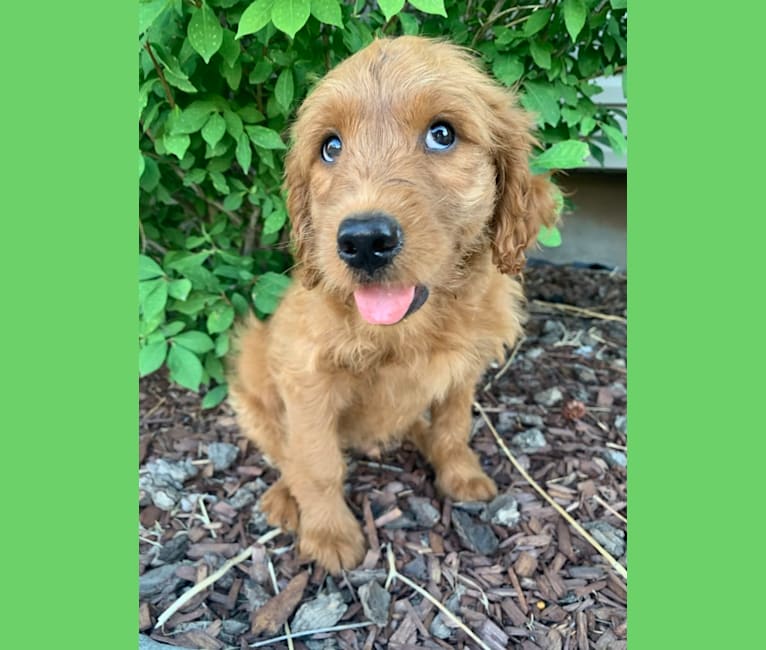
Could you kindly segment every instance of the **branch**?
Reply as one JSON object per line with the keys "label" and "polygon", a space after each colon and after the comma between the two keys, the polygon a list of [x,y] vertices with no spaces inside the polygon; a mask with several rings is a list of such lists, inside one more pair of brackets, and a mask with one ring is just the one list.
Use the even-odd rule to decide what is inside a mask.
{"label": "branch", "polygon": [[171,108],[175,108],[175,102],[167,82],[162,69],[154,55],[153,51],[149,42],[147,40],[144,46],[148,53],[158,74],[158,76],[163,86],[165,94]]}

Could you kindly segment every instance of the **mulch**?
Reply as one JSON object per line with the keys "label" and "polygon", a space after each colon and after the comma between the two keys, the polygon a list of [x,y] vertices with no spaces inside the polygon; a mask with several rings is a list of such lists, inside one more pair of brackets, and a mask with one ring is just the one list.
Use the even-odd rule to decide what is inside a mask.
{"label": "mulch", "polygon": [[[139,626],[143,648],[177,647],[214,649],[260,647],[308,650],[410,648],[624,649],[627,643],[626,581],[542,498],[508,461],[479,413],[475,412],[472,446],[480,455],[485,469],[497,482],[501,496],[495,504],[454,503],[435,494],[432,471],[408,445],[376,462],[360,457],[350,458],[348,501],[366,533],[369,550],[362,566],[335,579],[297,557],[293,535],[270,533],[257,500],[278,475],[240,434],[228,405],[202,411],[199,396],[169,383],[159,372],[140,383],[140,427]],[[508,354],[510,362],[489,369],[475,397],[523,468],[622,565],[626,567],[626,275],[599,269],[543,265],[530,267],[524,276],[530,316],[524,341]],[[252,552],[187,601],[158,628],[157,619],[183,595],[252,545]],[[428,592],[481,640],[481,645],[411,584]],[[328,627],[343,629],[301,637],[295,631]],[[389,553],[398,574],[409,579],[390,579]],[[286,621],[294,638],[271,641],[286,634]]]}

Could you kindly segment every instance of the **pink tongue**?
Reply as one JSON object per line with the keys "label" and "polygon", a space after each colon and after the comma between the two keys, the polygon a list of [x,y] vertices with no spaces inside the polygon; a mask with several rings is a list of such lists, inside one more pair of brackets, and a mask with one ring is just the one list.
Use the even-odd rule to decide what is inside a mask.
{"label": "pink tongue", "polygon": [[395,324],[403,318],[413,301],[415,286],[403,287],[395,287],[379,285],[360,287],[354,293],[356,304],[361,316],[368,322],[372,324]]}

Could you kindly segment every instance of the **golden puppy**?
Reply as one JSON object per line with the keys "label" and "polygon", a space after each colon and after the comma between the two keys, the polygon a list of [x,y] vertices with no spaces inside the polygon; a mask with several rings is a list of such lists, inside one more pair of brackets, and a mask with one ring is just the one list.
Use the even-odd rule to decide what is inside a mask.
{"label": "golden puppy", "polygon": [[468,445],[474,387],[489,361],[501,357],[520,334],[523,317],[521,285],[504,274],[521,271],[526,246],[534,242],[540,226],[556,221],[549,180],[531,175],[528,164],[532,143],[530,116],[516,107],[513,97],[479,70],[468,53],[448,43],[415,37],[376,41],[335,68],[313,90],[298,112],[286,161],[286,185],[297,263],[294,282],[268,325],[252,319],[241,333],[229,387],[242,430],[281,471],[281,477],[266,493],[261,502],[271,524],[297,531],[300,551],[332,572],[356,566],[364,555],[364,537],[344,498],[344,449],[371,451],[409,438],[434,468],[438,490],[456,500],[489,500],[497,491]]}

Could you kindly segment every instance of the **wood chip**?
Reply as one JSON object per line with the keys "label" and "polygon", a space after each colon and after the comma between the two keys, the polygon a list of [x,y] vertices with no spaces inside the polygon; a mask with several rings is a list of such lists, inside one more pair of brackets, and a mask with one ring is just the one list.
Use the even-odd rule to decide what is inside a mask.
{"label": "wood chip", "polygon": [[477,632],[480,639],[492,650],[505,650],[508,646],[509,637],[500,627],[491,620],[487,618],[480,625]]}
{"label": "wood chip", "polygon": [[148,603],[144,602],[139,604],[139,631],[143,631],[150,628],[153,624]]}
{"label": "wood chip", "polygon": [[264,605],[252,613],[252,619],[251,630],[253,634],[258,635],[262,633],[275,634],[290,616],[301,600],[309,578],[309,573],[304,571],[292,578],[281,592],[272,598]]}
{"label": "wood chip", "polygon": [[515,626],[522,626],[526,624],[527,618],[520,608],[514,603],[512,599],[508,598],[501,601],[501,608]]}
{"label": "wood chip", "polygon": [[236,543],[198,543],[190,546],[187,551],[186,555],[192,559],[201,559],[206,553],[220,554],[227,558],[235,556],[238,552],[242,550],[240,545]]}
{"label": "wood chip", "polygon": [[527,552],[522,551],[514,564],[514,570],[517,575],[523,577],[531,577],[536,571],[538,562],[536,557]]}
{"label": "wood chip", "polygon": [[576,613],[576,635],[578,647],[578,650],[589,650],[587,616],[585,612],[581,611]]}

